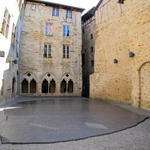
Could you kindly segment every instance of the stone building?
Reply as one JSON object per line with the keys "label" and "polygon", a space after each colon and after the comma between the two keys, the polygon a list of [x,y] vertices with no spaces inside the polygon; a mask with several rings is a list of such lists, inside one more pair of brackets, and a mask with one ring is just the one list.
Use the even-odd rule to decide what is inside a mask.
{"label": "stone building", "polygon": [[83,84],[83,88],[82,95],[87,97],[89,96],[90,80],[89,81],[90,73],[91,75],[94,71],[94,60],[95,42],[96,35],[95,18],[95,7],[91,8],[86,14],[82,16],[82,68]]}
{"label": "stone building", "polygon": [[0,3],[1,8],[0,11],[0,100],[5,99],[10,99],[15,96],[16,96],[17,92],[17,83],[18,77],[17,79],[18,63],[19,47],[21,31],[22,22],[23,16],[22,11],[23,13],[24,4],[24,0],[2,0]]}
{"label": "stone building", "polygon": [[35,0],[27,0],[26,3],[24,19],[22,32],[22,36],[20,49],[19,74],[20,79],[19,83],[19,95],[25,95],[58,96],[80,96],[82,91],[82,70],[81,49],[82,43],[81,18],[81,14],[83,9],[75,7],[58,4],[54,3],[46,2]]}
{"label": "stone building", "polygon": [[142,108],[146,109],[150,109],[150,45],[150,27],[150,20],[149,22],[150,14],[150,1],[144,0],[101,0],[97,6],[95,14],[96,18],[96,39],[95,44],[94,73],[90,77],[90,98],[105,99],[112,100],[132,104],[133,106]]}

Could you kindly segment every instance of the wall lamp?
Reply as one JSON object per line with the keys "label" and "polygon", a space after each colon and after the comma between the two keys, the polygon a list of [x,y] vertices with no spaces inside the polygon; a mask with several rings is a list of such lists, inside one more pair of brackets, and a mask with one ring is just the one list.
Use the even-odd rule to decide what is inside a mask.
{"label": "wall lamp", "polygon": [[131,50],[129,53],[129,57],[131,57],[131,58],[135,56],[135,55]]}
{"label": "wall lamp", "polygon": [[117,64],[119,62],[117,61],[119,60],[115,59],[113,60],[114,64]]}

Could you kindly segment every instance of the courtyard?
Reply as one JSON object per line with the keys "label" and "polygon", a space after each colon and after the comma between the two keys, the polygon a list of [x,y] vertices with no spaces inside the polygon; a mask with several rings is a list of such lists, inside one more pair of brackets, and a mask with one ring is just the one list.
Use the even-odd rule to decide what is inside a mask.
{"label": "courtyard", "polygon": [[[150,131],[150,120],[147,118],[150,114],[148,111],[132,108],[131,106],[124,104],[106,102],[98,100],[92,100],[87,98],[81,97],[18,97],[13,100],[1,105],[1,121],[2,123],[0,127],[1,129],[0,136],[1,134],[1,142],[0,149],[9,149],[10,145],[16,149],[22,147],[26,147],[26,149],[37,147],[37,149],[43,149],[42,147],[46,147],[44,149],[48,149],[48,147],[58,147],[61,145],[70,145],[77,143],[81,143],[73,147],[75,148],[79,146],[81,150],[82,149],[110,149],[114,146],[120,150],[119,146],[123,147],[124,143],[128,149],[133,149],[134,141],[136,138],[137,140],[141,139],[140,142],[144,142],[143,149],[145,150],[150,144],[150,136],[148,131]],[[91,141],[90,148],[85,144],[87,141]],[[129,139],[133,141],[133,145],[128,144]],[[139,144],[136,144],[135,148],[143,146]],[[101,148],[99,148],[101,142],[103,143]],[[72,149],[67,147],[64,149]],[[110,139],[111,143],[109,141]]]}

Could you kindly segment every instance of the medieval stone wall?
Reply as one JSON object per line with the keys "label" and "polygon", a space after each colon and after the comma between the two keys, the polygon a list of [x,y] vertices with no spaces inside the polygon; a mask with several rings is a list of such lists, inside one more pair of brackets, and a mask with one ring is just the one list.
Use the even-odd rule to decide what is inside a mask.
{"label": "medieval stone wall", "polygon": [[[52,16],[53,7],[44,5],[45,4],[27,2],[25,12],[24,24],[23,26],[22,37],[20,53],[20,95],[48,95],[63,96],[61,95],[79,96],[81,95],[82,87],[82,79],[81,58],[81,12],[73,10],[72,13],[72,18],[66,18],[66,9],[59,8],[59,16]],[[27,93],[22,93],[22,83],[25,78],[28,82],[28,86],[30,89],[30,83],[33,78],[36,82],[36,92],[33,94],[29,92]],[[55,81],[56,88],[54,93],[42,93],[42,84],[45,78],[48,82],[49,85],[52,79]],[[68,83],[70,80],[73,81],[73,93],[68,93],[67,91],[61,94],[61,88],[60,86],[63,79]],[[51,44],[51,52],[52,58],[47,58],[43,57],[44,49],[44,44]],[[45,35],[45,26],[47,22],[53,26],[53,33],[50,37]],[[63,59],[63,45],[69,45],[69,59]],[[69,37],[63,37],[63,25],[69,25]],[[33,11],[31,8],[33,4],[35,8]],[[67,89],[69,85],[66,85]]]}
{"label": "medieval stone wall", "polygon": [[[131,103],[135,106],[139,106],[146,109],[150,109],[148,97],[149,97],[149,84],[148,65],[144,68],[145,72],[141,67],[144,62],[149,62],[150,46],[149,41],[150,37],[149,34],[149,30],[150,22],[149,24],[150,12],[150,1],[144,0],[125,0],[123,4],[119,4],[117,0],[103,0],[96,12],[96,34],[95,57],[95,72],[90,77],[90,82],[91,86],[90,91],[90,95],[92,98],[105,99],[111,100],[128,103]],[[131,55],[135,55],[132,57]]]}

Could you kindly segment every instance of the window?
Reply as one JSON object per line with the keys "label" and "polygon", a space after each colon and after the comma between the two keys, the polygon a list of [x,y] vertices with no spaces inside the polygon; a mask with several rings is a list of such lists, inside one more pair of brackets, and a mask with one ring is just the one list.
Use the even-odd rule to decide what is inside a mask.
{"label": "window", "polygon": [[52,15],[55,16],[59,16],[59,9],[57,8],[53,8],[53,10]]}
{"label": "window", "polygon": [[69,37],[69,26],[64,25],[63,28],[63,36],[67,37],[68,35]]}
{"label": "window", "polygon": [[49,58],[52,57],[51,54],[51,45],[49,44],[44,44],[44,52],[43,57]]}
{"label": "window", "polygon": [[94,67],[94,61],[92,59],[91,64],[91,66]]}
{"label": "window", "polygon": [[9,28],[10,22],[10,14],[9,14],[7,9],[6,8],[4,15],[2,26],[2,33],[7,39],[8,37]]}
{"label": "window", "polygon": [[49,36],[53,35],[53,25],[51,24],[47,24],[46,22],[45,31],[45,35]]}
{"label": "window", "polygon": [[82,32],[84,35],[85,31],[84,28],[82,28]]}
{"label": "window", "polygon": [[63,58],[69,58],[69,46],[67,45],[63,45]]}
{"label": "window", "polygon": [[5,57],[5,52],[4,51],[0,51],[0,57]]}
{"label": "window", "polygon": [[36,9],[36,6],[35,5],[31,5],[31,8],[29,8],[33,11],[37,10]]}
{"label": "window", "polygon": [[85,54],[82,54],[82,64],[84,67],[85,63]]}
{"label": "window", "polygon": [[66,18],[72,18],[72,14],[71,10],[67,10],[66,14]]}
{"label": "window", "polygon": [[92,46],[91,48],[91,52],[94,52],[94,48]]}
{"label": "window", "polygon": [[91,39],[93,39],[93,34],[91,34]]}
{"label": "window", "polygon": [[123,4],[124,4],[124,0],[118,0],[118,3]]}
{"label": "window", "polygon": [[19,5],[18,3],[19,7],[19,10],[21,10],[22,4],[22,0],[19,0]]}

